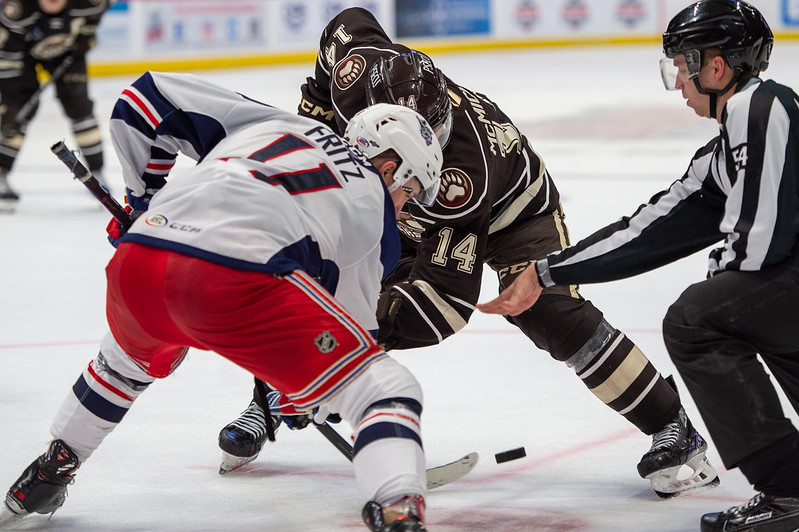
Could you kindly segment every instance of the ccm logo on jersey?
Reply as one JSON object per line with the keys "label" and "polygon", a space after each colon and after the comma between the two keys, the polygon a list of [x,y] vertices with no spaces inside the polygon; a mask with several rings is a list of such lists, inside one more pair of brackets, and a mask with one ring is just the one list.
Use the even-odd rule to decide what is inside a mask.
{"label": "ccm logo on jersey", "polygon": [[460,169],[454,168],[448,168],[442,171],[441,185],[437,197],[437,202],[444,207],[453,209],[458,208],[469,202],[472,197],[474,189],[472,182],[468,175]]}
{"label": "ccm logo on jersey", "polygon": [[170,223],[165,216],[158,214],[151,214],[145,220],[145,224],[155,227],[166,227],[180,231],[196,233],[200,232],[201,229],[193,226],[174,222]]}
{"label": "ccm logo on jersey", "polygon": [[344,90],[348,89],[354,83],[358,80],[365,70],[366,62],[362,56],[356,54],[346,58],[339,63],[334,72],[334,80],[339,89]]}
{"label": "ccm logo on jersey", "polygon": [[732,159],[735,164],[735,171],[737,172],[746,167],[748,156],[748,147],[746,143],[745,143],[731,149],[731,155]]}

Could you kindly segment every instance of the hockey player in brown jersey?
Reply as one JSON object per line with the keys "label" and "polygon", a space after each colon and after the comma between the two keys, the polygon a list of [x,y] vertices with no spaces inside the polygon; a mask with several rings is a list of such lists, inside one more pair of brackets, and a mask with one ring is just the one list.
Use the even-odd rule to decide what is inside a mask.
{"label": "hockey player in brown jersey", "polygon": [[86,159],[89,168],[96,177],[101,178],[103,159],[100,131],[93,113],[93,104],[89,97],[86,54],[94,45],[97,27],[103,14],[110,6],[110,0],[3,0],[0,12],[0,93],[2,100],[0,119],[2,134],[0,141],[0,207],[6,206],[11,211],[20,197],[8,183],[8,176],[24,141],[26,126],[37,110],[40,85],[37,75],[37,65],[41,67],[53,77],[57,97],[70,121],[78,145]]}
{"label": "hockey player in brown jersey", "polygon": [[[442,183],[436,202],[430,206],[407,204],[408,221],[400,227],[406,236],[404,261],[385,284],[378,307],[379,342],[388,349],[415,348],[437,344],[466,326],[478,300],[484,263],[497,272],[501,289],[507,286],[537,258],[562,249],[569,244],[558,192],[542,159],[505,113],[488,97],[457,84],[436,68],[429,56],[392,41],[368,11],[351,7],[333,18],[323,32],[314,76],[303,85],[299,114],[322,120],[339,132],[359,109],[378,102],[400,103],[420,111],[435,129],[444,148]],[[508,319],[539,347],[574,370],[594,395],[652,438],[652,444],[637,466],[640,476],[649,479],[654,492],[665,498],[718,483],[717,474],[704,455],[708,446],[689,421],[673,383],[666,380],[641,351],[625,334],[606,321],[601,311],[579,295],[577,285],[548,288],[533,308]],[[259,451],[263,442],[263,432],[253,428],[252,419],[263,419],[262,406],[255,399],[241,417],[221,430],[221,449]],[[677,472],[686,465],[694,471],[689,478],[677,481]],[[285,417],[292,429],[298,425],[296,418]]]}

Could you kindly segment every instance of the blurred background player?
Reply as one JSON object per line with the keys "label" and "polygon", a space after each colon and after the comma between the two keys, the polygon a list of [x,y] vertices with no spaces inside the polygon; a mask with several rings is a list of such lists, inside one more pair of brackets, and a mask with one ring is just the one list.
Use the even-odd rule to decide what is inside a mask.
{"label": "blurred background player", "polygon": [[[399,230],[407,236],[401,265],[384,284],[378,307],[379,343],[387,349],[403,349],[434,345],[465,327],[480,295],[483,263],[497,272],[501,289],[508,285],[536,259],[569,244],[558,192],[543,162],[511,120],[486,96],[456,84],[437,69],[427,55],[392,42],[369,11],[353,7],[332,18],[323,33],[314,76],[303,85],[299,114],[320,120],[341,132],[357,111],[377,102],[395,103],[416,109],[426,117],[445,147],[441,188],[432,206],[409,202]],[[706,458],[707,444],[688,419],[672,380],[670,384],[630,339],[605,320],[601,311],[579,295],[576,285],[549,287],[535,306],[510,320],[541,349],[574,370],[595,396],[652,438],[652,446],[636,466],[641,477],[649,480],[654,491],[663,498],[718,483],[717,474]],[[219,443],[223,453],[223,467],[234,462],[229,455],[239,456],[241,464],[256,457],[265,440],[265,410],[275,410],[275,420],[283,418],[292,429],[306,424],[272,396],[271,408],[260,403],[256,392],[249,408],[220,432]],[[689,476],[677,474],[685,464],[692,470]]]}
{"label": "blurred background player", "polygon": [[612,281],[652,270],[720,242],[710,253],[708,278],[687,288],[667,311],[663,324],[663,341],[691,394],[727,469],[738,468],[759,493],[744,504],[702,516],[701,532],[788,531],[799,530],[799,433],[785,414],[769,374],[758,359],[758,355],[799,413],[799,333],[795,324],[799,309],[799,202],[797,174],[799,167],[799,97],[792,88],[758,77],[769,65],[774,36],[760,11],[742,1],[702,0],[677,13],[663,35],[664,59],[660,62],[665,88],[680,91],[688,106],[700,116],[718,121],[720,134],[695,154],[686,173],[668,189],[657,194],[632,215],[602,229],[561,252],[546,256],[495,300],[479,307],[485,312],[515,313],[534,302],[541,286]]}
{"label": "blurred background player", "polygon": [[20,195],[9,185],[9,174],[23,144],[27,124],[37,111],[38,104],[35,95],[40,86],[37,66],[51,74],[58,71],[63,64],[68,67],[53,81],[57,97],[70,121],[76,142],[92,173],[102,182],[103,155],[100,131],[93,113],[93,103],[89,97],[86,54],[95,44],[95,34],[102,15],[110,7],[110,0],[3,0],[0,10],[0,125],[2,132],[0,143],[0,206],[12,211]]}
{"label": "blurred background player", "polygon": [[[113,111],[111,131],[131,199],[148,208],[124,235],[116,223],[117,250],[108,266],[107,318],[111,331],[64,401],[50,429],[54,439],[47,451],[31,464],[9,490],[0,523],[35,513],[52,513],[62,505],[79,466],[89,458],[149,384],[172,373],[191,347],[215,352],[277,386],[302,412],[313,412],[321,422],[333,411],[352,426],[355,435],[353,465],[358,484],[368,501],[362,515],[371,530],[382,532],[424,531],[426,480],[420,425],[422,394],[416,379],[377,345],[368,331],[376,329],[375,313],[381,277],[395,266],[401,252],[395,218],[408,198],[433,196],[439,185],[441,148],[431,128],[417,112],[395,105],[373,106],[354,118],[342,138],[318,122],[273,108],[190,75],[147,73],[124,91]],[[154,162],[176,157],[178,151],[202,161],[149,194],[147,170]]]}

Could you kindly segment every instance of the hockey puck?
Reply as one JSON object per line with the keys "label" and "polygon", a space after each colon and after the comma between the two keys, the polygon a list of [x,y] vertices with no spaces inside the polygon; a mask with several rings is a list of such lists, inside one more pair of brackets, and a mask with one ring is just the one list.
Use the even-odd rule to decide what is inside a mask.
{"label": "hockey puck", "polygon": [[513,460],[522,458],[526,456],[526,452],[524,447],[517,448],[495,454],[495,459],[498,464]]}

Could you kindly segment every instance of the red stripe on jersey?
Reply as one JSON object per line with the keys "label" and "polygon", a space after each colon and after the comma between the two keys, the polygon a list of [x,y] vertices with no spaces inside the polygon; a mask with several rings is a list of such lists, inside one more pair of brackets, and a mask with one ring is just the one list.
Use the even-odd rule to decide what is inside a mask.
{"label": "red stripe on jersey", "polygon": [[149,170],[169,170],[173,167],[175,163],[174,162],[170,164],[167,164],[148,163],[146,167]]}
{"label": "red stripe on jersey", "polygon": [[132,92],[128,89],[125,89],[122,94],[130,98],[147,117],[150,121],[153,127],[157,127],[159,123],[155,116],[146,106],[142,100]]}

